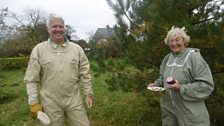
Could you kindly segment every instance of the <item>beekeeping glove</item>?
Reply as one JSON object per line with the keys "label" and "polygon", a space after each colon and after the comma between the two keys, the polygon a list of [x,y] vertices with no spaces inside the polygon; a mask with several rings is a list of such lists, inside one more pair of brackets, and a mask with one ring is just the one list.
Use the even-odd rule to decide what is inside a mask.
{"label": "beekeeping glove", "polygon": [[31,116],[34,120],[35,118],[36,120],[37,116],[38,111],[42,111],[42,105],[38,103],[34,103],[36,104],[30,104],[30,110]]}

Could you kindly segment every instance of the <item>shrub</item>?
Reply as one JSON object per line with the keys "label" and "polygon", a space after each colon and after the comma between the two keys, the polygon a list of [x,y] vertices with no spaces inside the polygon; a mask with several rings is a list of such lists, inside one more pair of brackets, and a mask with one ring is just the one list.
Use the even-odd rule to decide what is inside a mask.
{"label": "shrub", "polygon": [[26,68],[27,65],[29,60],[29,57],[17,57],[15,58],[0,58],[0,69],[5,70],[20,69]]}

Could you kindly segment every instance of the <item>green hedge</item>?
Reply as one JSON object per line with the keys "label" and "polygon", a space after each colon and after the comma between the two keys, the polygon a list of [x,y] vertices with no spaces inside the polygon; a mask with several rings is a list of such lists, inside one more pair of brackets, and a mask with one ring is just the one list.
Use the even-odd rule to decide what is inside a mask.
{"label": "green hedge", "polygon": [[23,69],[27,67],[29,59],[29,57],[16,57],[14,58],[0,58],[0,69],[5,70],[21,69]]}

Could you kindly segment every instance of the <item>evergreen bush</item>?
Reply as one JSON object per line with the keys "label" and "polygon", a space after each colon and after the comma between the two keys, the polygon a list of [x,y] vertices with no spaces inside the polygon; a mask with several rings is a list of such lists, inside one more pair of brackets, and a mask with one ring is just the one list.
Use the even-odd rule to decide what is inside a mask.
{"label": "evergreen bush", "polygon": [[0,69],[5,70],[11,70],[18,69],[22,69],[26,68],[29,60],[29,57],[17,57],[13,58],[0,58]]}

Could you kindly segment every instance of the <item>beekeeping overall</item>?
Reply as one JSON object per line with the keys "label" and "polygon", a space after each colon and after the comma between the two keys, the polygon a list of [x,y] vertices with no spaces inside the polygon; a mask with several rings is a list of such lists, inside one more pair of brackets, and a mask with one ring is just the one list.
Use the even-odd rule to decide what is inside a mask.
{"label": "beekeeping overall", "polygon": [[82,98],[80,94],[80,88],[82,87],[85,95],[92,95],[91,78],[88,60],[81,47],[71,42],[66,42],[62,45],[58,45],[50,41],[46,41],[36,45],[31,54],[30,59],[27,70],[24,80],[27,86],[27,91],[29,98],[29,104],[38,103],[40,102],[43,107],[43,111],[50,117],[51,121],[51,126],[63,126],[65,116],[68,120],[68,123],[72,126],[89,126],[89,122],[82,102]]}
{"label": "beekeeping overall", "polygon": [[[163,126],[210,126],[210,121],[208,112],[204,102],[208,97],[214,89],[214,85],[212,75],[209,67],[205,61],[200,54],[198,49],[194,49],[186,48],[176,55],[174,55],[171,53],[166,56],[163,60],[160,67],[160,77],[155,82],[166,89],[162,97],[161,98],[160,103],[162,114],[162,120]],[[167,88],[167,84],[164,79],[171,76],[178,80],[180,84],[180,90],[178,91],[172,90]]]}

